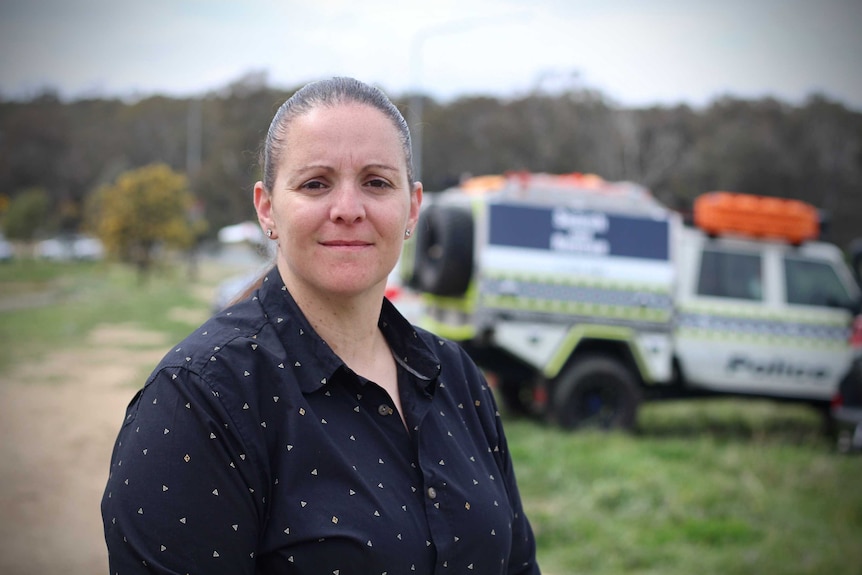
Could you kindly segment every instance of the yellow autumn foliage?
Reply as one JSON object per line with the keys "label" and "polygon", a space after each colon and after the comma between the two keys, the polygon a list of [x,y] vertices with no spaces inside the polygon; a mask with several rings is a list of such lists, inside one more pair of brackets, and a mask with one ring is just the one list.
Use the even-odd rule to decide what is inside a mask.
{"label": "yellow autumn foliage", "polygon": [[104,244],[107,250],[122,260],[134,263],[141,267],[147,267],[153,258],[155,250],[161,247],[188,248],[199,233],[190,219],[193,198],[189,188],[187,178],[164,164],[153,164],[121,174],[113,185],[103,186],[95,191],[91,204],[94,231]]}

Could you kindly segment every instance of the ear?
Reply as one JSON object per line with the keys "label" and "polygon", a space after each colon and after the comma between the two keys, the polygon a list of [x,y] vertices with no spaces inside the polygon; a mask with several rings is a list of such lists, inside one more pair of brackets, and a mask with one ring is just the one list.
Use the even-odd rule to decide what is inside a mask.
{"label": "ear", "polygon": [[408,229],[415,230],[418,221],[423,194],[423,187],[421,182],[415,182],[411,191],[410,198],[410,208],[407,226]]}
{"label": "ear", "polygon": [[272,216],[272,199],[270,194],[265,189],[262,181],[257,181],[254,186],[254,191],[253,200],[259,223],[264,231],[271,228],[275,233],[276,229],[274,220]]}

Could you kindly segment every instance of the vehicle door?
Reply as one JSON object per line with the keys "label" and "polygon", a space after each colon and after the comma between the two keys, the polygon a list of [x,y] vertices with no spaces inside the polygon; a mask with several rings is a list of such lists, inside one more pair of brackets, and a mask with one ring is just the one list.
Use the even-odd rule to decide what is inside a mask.
{"label": "vehicle door", "polygon": [[827,401],[850,364],[849,331],[852,314],[847,310],[852,297],[832,261],[806,256],[793,246],[769,242],[732,242],[712,241],[704,244],[695,273],[694,297],[681,308],[677,333],[677,353],[683,372],[692,385],[717,391]]}

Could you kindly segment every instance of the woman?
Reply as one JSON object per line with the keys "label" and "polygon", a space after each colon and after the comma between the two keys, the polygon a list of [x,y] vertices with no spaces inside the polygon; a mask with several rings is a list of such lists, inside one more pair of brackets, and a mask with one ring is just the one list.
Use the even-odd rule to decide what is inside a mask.
{"label": "woman", "polygon": [[409,131],[400,113],[380,91],[352,79],[337,78],[307,85],[276,112],[263,147],[263,180],[254,186],[254,203],[261,226],[277,246],[276,264],[248,298],[220,313],[168,353],[130,405],[114,451],[102,508],[112,573],[268,574],[538,573],[533,535],[522,508],[506,443],[492,395],[479,371],[459,347],[410,325],[383,296],[387,278],[418,218],[423,187],[413,180]]}

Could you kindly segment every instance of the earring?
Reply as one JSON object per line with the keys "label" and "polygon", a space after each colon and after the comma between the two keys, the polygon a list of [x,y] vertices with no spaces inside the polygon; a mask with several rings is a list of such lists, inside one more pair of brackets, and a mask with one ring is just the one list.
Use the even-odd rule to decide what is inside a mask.
{"label": "earring", "polygon": [[411,233],[412,233],[410,229],[407,229],[406,228],[404,236],[406,240],[407,239],[411,237]]}
{"label": "earring", "polygon": [[273,234],[273,230],[268,228],[266,231],[266,235],[270,238],[272,238]]}

